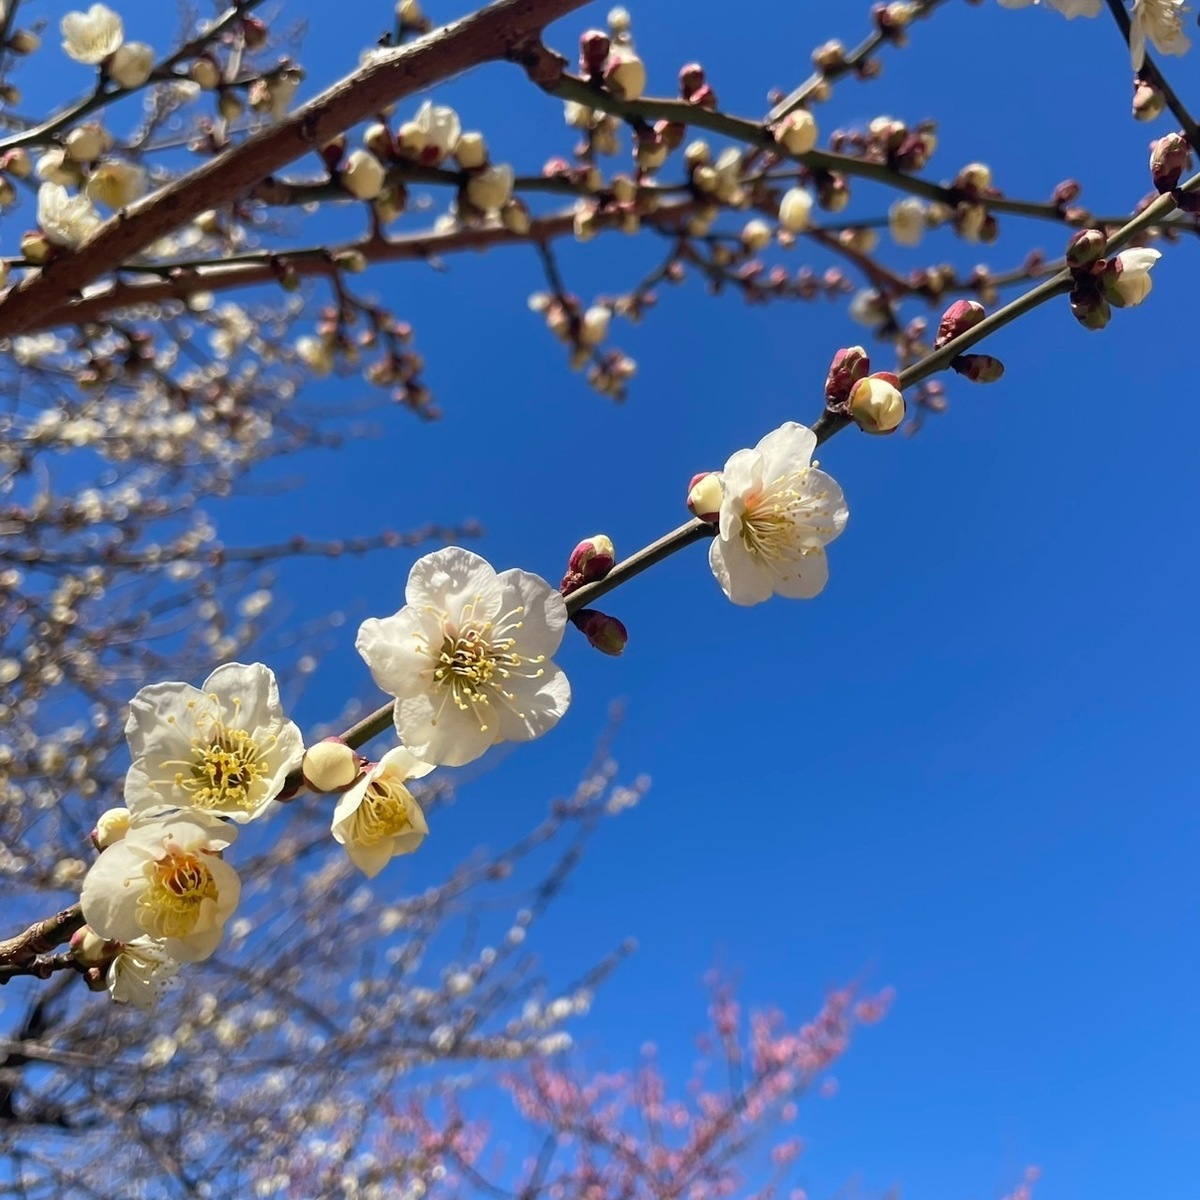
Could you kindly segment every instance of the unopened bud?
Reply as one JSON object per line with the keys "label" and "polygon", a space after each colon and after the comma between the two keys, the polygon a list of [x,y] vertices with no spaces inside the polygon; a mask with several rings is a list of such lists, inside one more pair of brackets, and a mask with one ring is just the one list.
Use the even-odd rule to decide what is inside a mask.
{"label": "unopened bud", "polygon": [[615,563],[615,548],[610,538],[603,534],[597,534],[580,542],[571,553],[560,591],[565,595],[588,583],[602,579],[609,574]]}
{"label": "unopened bud", "polygon": [[1146,122],[1156,119],[1165,110],[1165,98],[1160,90],[1144,80],[1137,80],[1132,105],[1132,115],[1136,120]]}
{"label": "unopened bud", "polygon": [[131,824],[131,811],[124,807],[113,807],[102,813],[90,835],[92,842],[96,849],[101,851],[123,839]]}
{"label": "unopened bud", "polygon": [[1075,287],[1070,296],[1070,305],[1072,313],[1084,328],[1092,330],[1103,329],[1111,320],[1111,307],[1107,299],[1093,286]]}
{"label": "unopened bud", "polygon": [[528,234],[531,227],[531,217],[528,209],[524,202],[515,198],[509,200],[500,211],[501,224],[511,233],[520,236]]}
{"label": "unopened bud", "polygon": [[1191,150],[1185,137],[1177,131],[1166,135],[1152,143],[1150,162],[1150,169],[1154,185],[1160,193],[1170,192],[1177,187],[1184,171],[1189,169],[1191,161]]}
{"label": "unopened bud", "polygon": [[813,197],[805,188],[793,187],[784,193],[779,206],[779,220],[782,227],[790,232],[801,232],[810,226],[813,206]]}
{"label": "unopened bud", "polygon": [[53,252],[53,248],[49,240],[39,231],[28,231],[21,236],[20,243],[21,253],[26,262],[36,265],[41,265],[48,261]]}
{"label": "unopened bud", "polygon": [[454,148],[454,154],[460,166],[465,169],[475,169],[483,166],[488,160],[488,150],[484,136],[480,132],[468,131],[461,134],[459,139]]}
{"label": "unopened bud", "polygon": [[620,620],[597,610],[584,609],[573,616],[572,621],[583,633],[592,647],[608,655],[617,656],[623,653],[628,641],[628,634],[625,626]]}
{"label": "unopened bud", "polygon": [[599,30],[589,30],[580,36],[580,70],[587,75],[598,75],[603,72],[611,49],[611,39],[607,33]]}
{"label": "unopened bud", "polygon": [[992,187],[992,175],[990,167],[983,163],[975,162],[963,167],[955,179],[953,186],[957,189],[975,194],[986,192]]}
{"label": "unopened bud", "polygon": [[302,772],[305,783],[312,791],[320,793],[339,792],[348,788],[359,778],[365,761],[357,752],[340,738],[330,737],[306,749],[302,761]]}
{"label": "unopened bud", "polygon": [[822,178],[818,186],[818,201],[822,209],[831,213],[840,213],[848,206],[850,199],[850,191],[847,181],[843,176],[836,174],[831,174]]}
{"label": "unopened bud", "polygon": [[718,521],[723,495],[722,478],[720,472],[706,472],[695,475],[690,482],[686,502],[689,509],[698,519],[710,523]]}
{"label": "unopened bud", "polygon": [[741,233],[741,239],[743,244],[749,252],[756,253],[769,245],[772,239],[772,231],[767,222],[759,218],[753,218],[747,222]]}
{"label": "unopened bud", "polygon": [[939,323],[934,345],[937,349],[978,325],[986,317],[986,311],[983,305],[973,300],[959,300],[946,309]]}
{"label": "unopened bud", "polygon": [[986,383],[994,382],[1000,379],[1004,373],[1004,364],[998,359],[988,354],[966,354],[956,356],[951,362],[951,367],[960,375],[973,382]]}
{"label": "unopened bud", "polygon": [[678,78],[680,94],[685,101],[691,99],[697,91],[706,85],[706,72],[700,63],[693,62],[681,67]]}
{"label": "unopened bud", "polygon": [[859,345],[837,350],[830,366],[825,386],[826,405],[830,407],[843,407],[848,401],[852,390],[859,381],[865,379],[870,371],[869,357],[865,349]]}
{"label": "unopened bud", "polygon": [[376,157],[369,151],[364,149],[355,149],[347,158],[339,173],[340,182],[347,191],[362,200],[371,200],[378,196],[383,189],[386,178],[386,170]]}
{"label": "unopened bud", "polygon": [[86,967],[105,967],[115,955],[117,944],[101,937],[90,925],[84,925],[73,934],[69,943],[71,954],[80,965]]}
{"label": "unopened bud", "polygon": [[776,142],[788,153],[794,155],[803,155],[814,149],[818,138],[818,129],[816,119],[805,109],[797,109],[785,116],[775,127],[773,133]]}
{"label": "unopened bud", "polygon": [[851,390],[849,397],[849,407],[852,418],[866,432],[874,434],[885,434],[894,431],[903,421],[905,414],[905,401],[898,385],[899,381],[895,374],[880,372],[858,381]]}
{"label": "unopened bud", "polygon": [[205,56],[201,56],[194,61],[189,69],[190,78],[203,90],[214,90],[220,82],[221,76],[219,68],[212,58]]}
{"label": "unopened bud", "polygon": [[37,34],[28,30],[18,29],[9,37],[8,48],[12,53],[19,55],[27,55],[33,53],[40,47],[41,41]]}
{"label": "unopened bud", "polygon": [[1104,255],[1107,248],[1107,237],[1102,230],[1093,228],[1078,231],[1069,240],[1064,254],[1068,267],[1081,268],[1088,266]]}
{"label": "unopened bud", "polygon": [[604,85],[622,99],[635,100],[641,97],[645,90],[647,74],[643,61],[635,54],[626,48],[622,48],[615,51],[610,57],[604,72]]}

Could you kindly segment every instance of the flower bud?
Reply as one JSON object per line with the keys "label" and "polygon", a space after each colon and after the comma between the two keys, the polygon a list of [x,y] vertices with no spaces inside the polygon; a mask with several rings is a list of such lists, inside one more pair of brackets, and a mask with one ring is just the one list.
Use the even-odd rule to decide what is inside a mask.
{"label": "flower bud", "polygon": [[223,119],[228,122],[234,121],[241,117],[244,111],[244,105],[240,96],[232,90],[223,90],[219,96],[218,105],[218,112]]}
{"label": "flower bud", "polygon": [[510,199],[513,191],[514,173],[510,164],[501,164],[486,168],[470,178],[465,187],[466,198],[475,207],[486,212],[494,212],[500,210]]}
{"label": "flower bud", "polygon": [[602,73],[608,60],[611,48],[611,38],[606,32],[598,30],[589,30],[580,36],[580,70],[587,75],[598,75]]}
{"label": "flower bud", "polygon": [[1104,295],[1089,282],[1089,286],[1077,286],[1072,291],[1069,298],[1072,313],[1085,328],[1092,330],[1104,329],[1111,318],[1111,307]]}
{"label": "flower bud", "polygon": [[189,69],[189,75],[192,81],[204,90],[213,90],[219,85],[221,77],[220,69],[210,56],[204,55],[194,60]]}
{"label": "flower bud", "polygon": [[986,317],[986,311],[983,305],[973,300],[958,300],[946,309],[941,318],[933,347],[937,349],[978,325]]}
{"label": "flower bud", "polygon": [[101,851],[123,839],[128,831],[131,821],[131,812],[125,807],[113,807],[102,813],[90,835],[92,842],[96,849]]}
{"label": "flower bud", "polygon": [[759,218],[753,218],[747,222],[742,231],[741,236],[742,243],[750,253],[756,253],[770,244],[773,236],[771,228],[765,221]]}
{"label": "flower bud", "polygon": [[1065,253],[1066,264],[1072,268],[1085,268],[1103,256],[1107,248],[1107,237],[1101,229],[1091,228],[1078,231],[1068,241]]}
{"label": "flower bud", "polygon": [[118,160],[101,161],[87,178],[86,192],[88,198],[115,211],[126,207],[146,192],[146,173],[143,168],[134,164]]}
{"label": "flower bud", "polygon": [[339,177],[343,187],[353,195],[362,200],[371,200],[378,196],[383,189],[386,178],[386,170],[376,157],[369,151],[364,149],[356,149],[350,153],[339,172]]}
{"label": "flower bud", "polygon": [[840,407],[846,404],[853,388],[860,381],[866,378],[870,371],[869,357],[865,349],[859,345],[838,350],[833,358],[827,377],[825,388],[826,405],[830,407]]}
{"label": "flower bud", "polygon": [[510,199],[500,211],[500,218],[503,225],[509,232],[519,236],[523,236],[529,233],[531,226],[531,217],[527,206],[519,199]]}
{"label": "flower bud", "polygon": [[41,39],[36,33],[28,30],[18,29],[10,36],[7,47],[12,53],[23,56],[33,53],[40,47]]}
{"label": "flower bud", "polygon": [[723,496],[722,477],[720,473],[714,471],[701,473],[694,476],[689,484],[686,503],[688,508],[698,519],[710,523],[717,523]]}
{"label": "flower bud", "polygon": [[803,155],[814,149],[818,138],[818,127],[815,119],[807,109],[797,109],[786,115],[775,127],[773,133],[776,142],[790,155]]}
{"label": "flower bud", "polygon": [[484,166],[488,160],[488,151],[485,139],[481,132],[468,131],[461,134],[455,147],[454,154],[460,166],[464,169],[472,170]]}
{"label": "flower bud", "polygon": [[926,228],[925,206],[921,200],[915,197],[904,197],[894,202],[889,208],[888,217],[889,232],[897,245],[912,247],[920,243]]}
{"label": "flower bud", "polygon": [[809,226],[814,202],[811,193],[800,187],[793,187],[783,194],[779,207],[779,220],[782,227],[791,232],[801,232]]}
{"label": "flower bud", "polygon": [[570,556],[567,569],[560,586],[561,594],[566,595],[589,583],[602,579],[611,571],[615,561],[615,549],[611,540],[605,534],[597,534],[579,543]]}
{"label": "flower bud", "polygon": [[849,397],[850,414],[862,430],[873,434],[885,434],[894,431],[903,421],[905,414],[905,402],[895,375],[885,372],[880,372],[860,380],[852,388]]}
{"label": "flower bud", "polygon": [[1157,250],[1144,248],[1124,251],[1108,262],[1101,278],[1101,286],[1108,301],[1116,307],[1130,307],[1142,303],[1150,293],[1152,286],[1150,271],[1162,254]]}
{"label": "flower bud", "polygon": [[954,181],[953,186],[957,189],[973,194],[978,194],[988,191],[992,184],[992,174],[990,168],[986,164],[975,162],[967,165],[960,171]]}
{"label": "flower bud", "polygon": [[89,925],[84,925],[73,934],[69,943],[69,948],[76,961],[83,967],[106,967],[115,955],[118,943],[104,939]]}
{"label": "flower bud", "polygon": [[330,737],[306,748],[301,765],[304,782],[312,791],[320,793],[340,792],[351,786],[359,777],[366,760],[340,738]]}
{"label": "flower bud", "polygon": [[153,49],[149,45],[138,42],[126,42],[119,47],[112,57],[108,65],[108,74],[111,79],[123,88],[134,89],[141,87],[149,78],[153,70],[155,58]]}
{"label": "flower bud", "polygon": [[831,213],[840,213],[848,206],[850,199],[850,192],[847,180],[840,174],[830,174],[822,177],[818,187],[818,201],[822,209]]}
{"label": "flower bud", "polygon": [[1137,80],[1132,105],[1132,115],[1138,121],[1149,122],[1161,115],[1165,108],[1165,98],[1160,90],[1144,80]]}
{"label": "flower bud", "polygon": [[694,94],[706,85],[706,74],[702,64],[695,62],[684,65],[680,70],[678,78],[680,94],[685,101],[692,98]]}
{"label": "flower bud", "polygon": [[1001,378],[1005,370],[1003,362],[993,356],[985,354],[966,354],[956,356],[951,362],[951,367],[960,375],[973,382],[986,383],[995,382]]}
{"label": "flower bud", "polygon": [[20,243],[21,253],[26,262],[36,265],[41,265],[48,261],[53,252],[53,247],[44,234],[39,231],[28,231],[21,236]]}
{"label": "flower bud", "polygon": [[28,152],[23,148],[19,147],[6,152],[0,160],[0,171],[19,179],[28,179],[33,171],[33,164]]}
{"label": "flower bud", "polygon": [[644,63],[637,55],[627,48],[619,48],[612,53],[604,72],[604,85],[622,99],[635,100],[641,97],[645,90],[647,75]]}
{"label": "flower bud", "polygon": [[1161,193],[1170,192],[1177,187],[1184,171],[1190,168],[1191,152],[1188,142],[1181,133],[1173,132],[1157,140],[1152,144],[1150,160],[1150,170],[1155,188]]}
{"label": "flower bud", "polygon": [[64,142],[67,155],[76,162],[92,162],[99,158],[106,148],[106,137],[101,127],[93,122],[71,130]]}
{"label": "flower bud", "polygon": [[584,609],[573,616],[572,621],[583,633],[592,647],[606,654],[613,656],[620,656],[628,643],[628,634],[625,626],[620,620],[597,610]]}

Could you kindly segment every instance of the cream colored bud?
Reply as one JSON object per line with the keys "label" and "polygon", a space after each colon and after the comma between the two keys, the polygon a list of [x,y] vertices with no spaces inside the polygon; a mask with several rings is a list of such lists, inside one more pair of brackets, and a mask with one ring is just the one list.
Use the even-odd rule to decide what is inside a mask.
{"label": "cream colored bud", "polygon": [[104,967],[113,959],[115,951],[115,944],[103,938],[89,925],[84,925],[71,936],[70,943],[70,951],[77,962],[83,967]]}
{"label": "cream colored bud", "polygon": [[141,42],[125,42],[114,54],[109,64],[108,71],[110,78],[122,87],[128,89],[140,88],[149,78],[154,67],[155,57],[152,47]]}
{"label": "cream colored bud", "polygon": [[789,232],[800,232],[809,227],[814,202],[811,194],[805,188],[793,187],[786,192],[780,201],[779,214],[780,224]]}
{"label": "cream colored bud", "polygon": [[485,165],[488,159],[488,150],[485,138],[481,133],[474,131],[469,131],[461,134],[455,148],[455,156],[461,168],[469,170],[479,168]]}
{"label": "cream colored bud", "polygon": [[106,140],[102,128],[94,123],[74,128],[67,136],[64,145],[67,155],[76,162],[92,162],[99,158],[106,148]]}
{"label": "cream colored bud", "polygon": [[583,316],[580,327],[579,340],[584,345],[593,347],[603,342],[607,335],[611,317],[611,310],[604,306],[597,305],[588,308]]}
{"label": "cream colored bud", "polygon": [[775,141],[791,155],[803,155],[814,149],[818,138],[818,127],[815,118],[805,109],[797,109],[785,116],[774,129]]}
{"label": "cream colored bud", "polygon": [[36,265],[44,264],[50,257],[52,252],[52,246],[48,238],[39,231],[28,231],[20,238],[20,248],[23,258],[29,263]]}
{"label": "cream colored bud", "polygon": [[337,738],[329,738],[306,749],[302,763],[302,771],[307,786],[314,791],[324,793],[342,791],[349,787],[359,778],[364,761],[349,745]]}
{"label": "cream colored bud", "polygon": [[428,144],[428,139],[423,129],[415,121],[407,121],[400,125],[396,132],[396,143],[398,151],[406,157],[413,158],[419,158]]}
{"label": "cream colored bud", "polygon": [[703,165],[695,168],[692,175],[692,182],[697,189],[708,194],[713,193],[718,189],[719,177],[716,170],[711,166]]}
{"label": "cream colored bud", "polygon": [[992,181],[992,173],[988,165],[978,162],[973,162],[964,167],[959,173],[957,182],[962,186],[974,188],[980,191],[984,191],[991,187]]}
{"label": "cream colored bud", "polygon": [[392,157],[392,141],[391,134],[386,124],[379,122],[374,122],[364,131],[363,140],[364,146],[374,155],[381,160],[385,161]]}
{"label": "cream colored bud", "polygon": [[854,419],[865,432],[876,434],[885,434],[893,431],[901,424],[905,415],[905,401],[899,389],[888,380],[877,375],[860,379],[851,390],[849,398],[851,413]]}
{"label": "cream colored bud", "polygon": [[746,222],[741,234],[741,239],[746,249],[752,253],[757,253],[771,243],[773,235],[770,225],[765,221],[759,218],[754,218]]}
{"label": "cream colored bud", "polygon": [[93,843],[98,850],[102,850],[123,840],[130,827],[132,813],[125,807],[112,807],[101,814],[91,835]]}
{"label": "cream colored bud", "polygon": [[386,187],[372,202],[375,213],[383,224],[389,224],[395,221],[404,213],[406,204],[406,193],[401,189],[394,187]]}
{"label": "cream colored bud", "polygon": [[372,200],[380,194],[385,184],[386,170],[375,156],[365,149],[356,149],[350,153],[339,172],[340,181],[345,189],[358,198],[364,200]]}
{"label": "cream colored bud", "polygon": [[702,520],[713,522],[718,517],[723,497],[722,475],[718,472],[709,472],[694,477],[689,488],[687,499],[687,506],[694,515]]}
{"label": "cream colored bud", "polygon": [[711,151],[708,143],[701,139],[695,139],[686,146],[684,152],[684,157],[688,166],[693,168],[711,162]]}
{"label": "cream colored bud", "polygon": [[612,180],[610,187],[613,198],[618,204],[630,204],[637,198],[637,187],[635,182],[626,175],[615,175]]}
{"label": "cream colored bud", "polygon": [[529,233],[531,226],[531,218],[528,210],[524,204],[518,200],[510,200],[500,211],[502,225],[510,232],[519,236],[523,236]]}
{"label": "cream colored bud", "polygon": [[37,34],[29,30],[18,29],[9,37],[8,48],[16,55],[27,55],[35,52],[40,48],[41,40]]}
{"label": "cream colored bud", "polygon": [[95,203],[100,203],[115,211],[126,207],[146,192],[146,171],[137,165],[117,160],[109,160],[100,162],[87,178],[86,195]]}
{"label": "cream colored bud", "polygon": [[919,244],[926,229],[926,210],[921,200],[915,197],[905,197],[895,201],[889,208],[888,217],[889,231],[893,240],[900,246],[915,246]]}
{"label": "cream colored bud", "polygon": [[195,60],[191,65],[189,72],[190,79],[204,90],[213,90],[218,86],[221,80],[220,70],[214,62],[208,57],[202,57]]}
{"label": "cream colored bud", "polygon": [[218,110],[222,118],[227,121],[234,121],[241,117],[244,111],[244,105],[240,96],[234,92],[228,90],[222,92],[218,101]]}
{"label": "cream colored bud", "polygon": [[402,23],[411,26],[419,25],[424,19],[424,13],[417,0],[397,0],[395,7],[396,18]]}
{"label": "cream colored bud", "polygon": [[647,80],[647,73],[644,63],[635,53],[625,48],[615,48],[604,74],[605,85],[619,97],[628,100],[636,100],[643,95]]}
{"label": "cream colored bud", "polygon": [[24,148],[18,147],[6,153],[3,159],[3,171],[17,179],[26,179],[30,177],[33,171],[32,161],[28,153]]}
{"label": "cream colored bud", "polygon": [[467,198],[475,207],[484,211],[496,211],[502,208],[512,196],[514,177],[513,168],[508,164],[501,164],[486,168],[468,180],[465,190]]}

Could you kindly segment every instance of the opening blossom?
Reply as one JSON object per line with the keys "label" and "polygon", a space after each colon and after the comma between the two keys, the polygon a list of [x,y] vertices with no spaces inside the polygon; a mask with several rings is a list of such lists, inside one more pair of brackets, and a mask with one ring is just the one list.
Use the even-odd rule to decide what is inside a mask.
{"label": "opening blossom", "polygon": [[1181,56],[1190,48],[1191,43],[1183,29],[1184,15],[1189,9],[1183,0],[1134,0],[1129,41],[1133,69],[1138,72],[1144,64],[1147,40],[1162,54]]}
{"label": "opening blossom", "polygon": [[62,48],[67,55],[78,62],[91,65],[99,64],[116,52],[123,42],[123,26],[120,16],[102,4],[94,4],[86,12],[74,11],[68,13],[61,19],[60,30],[63,36]]}
{"label": "opening blossom", "polygon": [[153,1009],[166,985],[180,970],[182,964],[169,955],[162,941],[148,936],[143,936],[121,945],[109,966],[105,977],[107,988],[113,1000],[120,1003],[130,1003],[145,1011]]}
{"label": "opening blossom", "polygon": [[81,905],[85,920],[101,938],[129,943],[146,936],[159,940],[163,952],[171,958],[188,963],[209,958],[221,940],[223,927],[239,901],[240,882],[235,871],[220,858],[220,852],[236,839],[237,829],[216,817],[195,810],[150,817],[134,825],[125,837],[102,852],[87,874],[82,888]]}
{"label": "opening blossom", "polygon": [[1160,252],[1151,248],[1135,248],[1120,252],[1114,259],[1112,274],[1104,279],[1106,293],[1110,301],[1120,307],[1135,306],[1143,302],[1152,289],[1150,271],[1161,256]]}
{"label": "opening blossom", "polygon": [[389,752],[354,785],[340,797],[333,816],[332,831],[334,838],[344,846],[351,861],[370,877],[377,875],[392,857],[414,852],[429,831],[422,809],[406,786],[408,781],[423,777],[434,769],[433,764],[420,761],[406,747],[397,747]]}
{"label": "opening blossom", "polygon": [[563,597],[542,578],[515,568],[498,574],[482,557],[459,547],[449,547],[424,556],[413,565],[405,590],[406,606],[389,618],[370,618],[361,625],[355,644],[379,686],[395,697],[394,722],[403,742],[420,761],[458,766],[477,759],[492,744],[503,741],[529,741],[554,726],[569,707],[571,692],[565,673],[551,661],[565,630],[568,615]]}
{"label": "opening blossom", "polygon": [[719,534],[710,545],[709,564],[727,597],[736,604],[753,605],[778,594],[791,598],[812,598],[824,588],[828,574],[824,546],[841,534],[849,515],[840,486],[829,476],[810,464],[817,439],[808,427],[790,421],[764,437],[754,449],[737,451],[727,462],[721,475],[722,493],[718,521]]}
{"label": "opening blossom", "polygon": [[281,791],[287,774],[300,764],[305,749],[298,727],[284,717],[274,674],[262,664],[226,664],[213,672],[199,689],[180,681],[155,684],[141,689],[131,702],[126,734],[134,761],[125,783],[125,803],[136,818],[163,808],[197,809],[225,816],[240,823],[258,816]]}
{"label": "opening blossom", "polygon": [[103,219],[85,195],[71,195],[60,183],[43,183],[38,191],[37,204],[37,223],[49,242],[68,248],[75,248],[103,224]]}

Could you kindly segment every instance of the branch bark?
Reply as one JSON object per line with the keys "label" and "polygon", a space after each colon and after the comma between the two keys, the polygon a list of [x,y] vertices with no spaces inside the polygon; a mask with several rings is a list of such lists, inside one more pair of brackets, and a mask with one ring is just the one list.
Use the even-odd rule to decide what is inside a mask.
{"label": "branch bark", "polygon": [[231,203],[273,173],[398,100],[484,62],[505,59],[554,20],[582,7],[586,0],[500,0],[413,43],[383,52],[278,123],[158,190],[108,221],[87,243],[28,277],[0,301],[0,339],[41,326],[50,313],[63,309],[86,286],[209,209]]}

